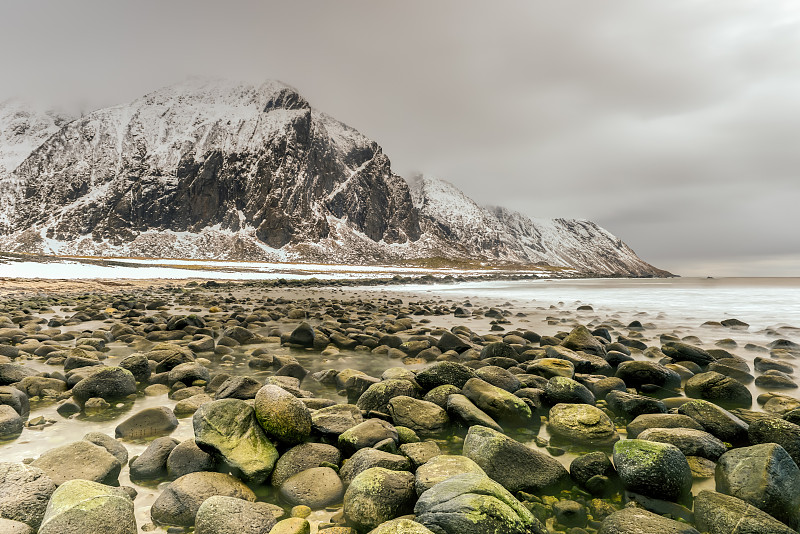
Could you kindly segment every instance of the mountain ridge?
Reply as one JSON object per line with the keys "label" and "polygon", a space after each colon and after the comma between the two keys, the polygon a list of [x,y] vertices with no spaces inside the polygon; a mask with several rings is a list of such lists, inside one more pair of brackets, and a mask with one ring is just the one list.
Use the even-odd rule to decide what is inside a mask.
{"label": "mountain ridge", "polygon": [[[0,249],[17,252],[121,256],[371,263],[438,256],[551,264],[589,273],[637,276],[663,276],[668,274],[642,261],[617,238],[589,221],[535,220],[503,208],[481,208],[449,182],[427,177],[411,185],[392,171],[390,161],[379,145],[352,128],[313,107],[291,86],[275,80],[256,85],[217,80],[195,79],[154,91],[132,102],[98,110],[61,123],[38,116],[28,117],[39,128],[17,130],[17,148],[27,142],[28,156],[8,149],[9,143],[0,137],[0,155],[13,152],[13,169],[0,169]],[[8,115],[0,105],[0,120]]]}

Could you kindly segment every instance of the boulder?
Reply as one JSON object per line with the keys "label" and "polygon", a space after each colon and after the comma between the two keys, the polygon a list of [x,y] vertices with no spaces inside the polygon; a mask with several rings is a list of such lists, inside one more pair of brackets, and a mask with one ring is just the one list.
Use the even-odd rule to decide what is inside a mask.
{"label": "boulder", "polygon": [[669,389],[678,389],[681,385],[681,378],[676,372],[659,363],[650,361],[631,361],[621,363],[616,369],[615,376],[623,380],[628,387],[639,389],[644,385],[650,384]]}
{"label": "boulder", "polygon": [[329,467],[315,467],[300,472],[290,477],[281,484],[279,494],[282,500],[292,505],[303,505],[315,510],[341,502],[344,491],[344,486],[336,471]]}
{"label": "boulder", "polygon": [[44,471],[47,475],[56,485],[60,485],[69,480],[80,479],[107,484],[116,484],[122,465],[118,459],[102,447],[86,441],[78,441],[47,451],[30,464]]}
{"label": "boulder", "polygon": [[481,467],[475,462],[466,456],[454,455],[439,455],[434,457],[424,464],[418,467],[416,472],[415,489],[417,494],[420,495],[437,484],[454,476],[470,473],[484,475],[486,474]]}
{"label": "boulder", "polygon": [[340,472],[342,480],[345,484],[349,484],[357,475],[366,470],[373,467],[381,467],[397,471],[411,471],[412,468],[410,460],[405,456],[391,453],[368,447],[358,450],[343,466]]}
{"label": "boulder", "polygon": [[368,531],[375,528],[384,522],[411,512],[413,508],[416,495],[414,489],[414,475],[409,472],[394,471],[378,467],[374,467],[363,472],[355,477],[345,493],[343,511],[345,519],[358,530]]}
{"label": "boulder", "polygon": [[314,431],[325,436],[337,437],[341,434],[364,421],[361,412],[356,406],[349,404],[340,404],[316,410],[312,415],[312,424]]}
{"label": "boulder", "polygon": [[551,377],[544,389],[546,402],[551,405],[562,403],[588,404],[595,405],[595,396],[587,387],[572,379],[562,376]]}
{"label": "boulder", "polygon": [[606,397],[606,401],[609,408],[616,414],[628,420],[631,420],[642,414],[665,414],[667,411],[665,404],[660,400],[641,395],[632,394],[626,391],[611,391]]}
{"label": "boulder", "polygon": [[136,393],[136,381],[133,374],[129,371],[120,367],[105,367],[78,382],[72,389],[72,395],[75,401],[82,406],[89,398],[101,398],[107,401],[121,400]]}
{"label": "boulder", "polygon": [[688,379],[685,386],[685,392],[688,397],[707,400],[725,407],[738,407],[749,408],[752,404],[752,395],[746,386],[735,379],[714,371],[697,374]]}
{"label": "boulder", "polygon": [[492,428],[498,431],[502,431],[502,428],[486,413],[480,409],[471,401],[466,396],[459,394],[452,394],[447,397],[446,406],[447,410],[456,421],[463,423],[464,426],[469,427],[473,425],[480,425]]}
{"label": "boulder", "polygon": [[388,412],[392,418],[395,426],[408,427],[421,436],[427,436],[439,434],[445,429],[449,422],[449,418],[446,412],[439,406],[433,403],[406,396],[398,396],[391,399],[388,404]]}
{"label": "boulder", "polygon": [[14,439],[22,433],[24,426],[24,422],[22,418],[14,408],[8,405],[0,404],[0,441]]}
{"label": "boulder", "polygon": [[210,472],[195,472],[180,477],[167,486],[152,505],[150,512],[152,520],[159,524],[167,525],[192,526],[198,511],[203,502],[210,497],[217,495],[239,498],[252,502],[256,500],[255,494],[243,483],[237,479],[227,474]]}
{"label": "boulder", "polygon": [[389,402],[392,398],[400,396],[417,397],[417,386],[409,380],[401,379],[390,379],[377,382],[369,386],[358,398],[356,405],[359,409],[368,413],[374,411],[384,413],[388,413],[388,406]]}
{"label": "boulder", "polygon": [[748,435],[751,443],[755,444],[770,443],[775,443],[781,445],[792,458],[796,464],[800,465],[800,425],[782,419],[774,418],[764,418],[750,424],[748,431]]}
{"label": "boulder", "polygon": [[686,456],[698,456],[715,461],[728,450],[722,441],[707,432],[700,430],[681,428],[651,428],[645,430],[638,435],[638,439],[663,443],[668,443],[674,445]]}
{"label": "boulder", "polygon": [[367,534],[433,534],[430,530],[415,521],[408,519],[401,518],[385,522],[380,525]]}
{"label": "boulder", "polygon": [[130,463],[130,476],[132,480],[148,480],[160,478],[166,475],[167,471],[166,465],[168,458],[179,442],[173,438],[167,436],[154,439],[143,452]]}
{"label": "boulder", "polygon": [[636,438],[643,431],[649,428],[685,428],[699,430],[703,430],[703,428],[697,421],[686,415],[669,413],[665,414],[643,414],[638,416],[628,424],[626,429],[628,438]]}
{"label": "boulder", "polygon": [[305,470],[322,466],[323,464],[336,465],[338,466],[341,461],[341,455],[338,449],[331,445],[320,443],[305,443],[295,446],[288,450],[280,457],[275,465],[271,480],[271,484],[275,487],[279,488],[287,479]]}
{"label": "boulder", "polygon": [[653,513],[637,507],[628,507],[611,514],[603,520],[597,534],[700,534],[696,529],[689,525]]}
{"label": "boulder", "polygon": [[705,400],[694,400],[682,404],[678,409],[679,414],[687,415],[701,425],[705,431],[710,433],[724,442],[730,443],[735,446],[740,446],[749,443],[748,432],[749,425],[725,409]]}
{"label": "boulder", "polygon": [[312,421],[310,412],[303,402],[279,386],[271,385],[265,385],[258,392],[255,398],[255,413],[257,420],[267,435],[287,444],[301,443],[307,439],[310,434]]}
{"label": "boulder", "polygon": [[52,480],[46,475],[44,471],[36,467],[20,463],[2,462],[0,466],[0,517],[25,523],[33,529],[38,529],[45,514],[48,502],[56,487]]}
{"label": "boulder", "polygon": [[797,532],[766,513],[738,498],[713,491],[703,490],[696,497],[694,502],[695,522],[699,529],[710,534],[795,534]]}
{"label": "boulder", "polygon": [[477,473],[467,473],[452,477],[432,487],[421,495],[414,508],[415,520],[437,534],[546,534],[547,530],[512,494],[501,485],[484,475]]}
{"label": "boulder", "polygon": [[556,488],[567,482],[569,474],[560,462],[548,455],[537,451],[495,430],[481,426],[473,426],[469,430],[463,444],[463,455],[478,464],[488,476],[513,493],[520,491],[535,493],[548,489]]}
{"label": "boulder", "polygon": [[573,329],[561,343],[562,346],[575,351],[580,351],[598,356],[605,356],[606,351],[602,343],[595,338],[589,330],[584,325],[579,325]]}
{"label": "boulder", "polygon": [[365,421],[341,434],[338,439],[338,445],[344,456],[349,457],[358,450],[367,447],[372,447],[385,440],[390,439],[397,445],[399,438],[398,434],[394,426],[387,422],[382,420],[373,418]]}
{"label": "boulder", "polygon": [[734,496],[758,508],[796,530],[800,527],[800,470],[785,450],[779,444],[767,443],[734,449],[722,455],[718,461],[715,476],[717,490],[722,493]]}
{"label": "boulder", "polygon": [[128,451],[124,445],[109,435],[98,432],[91,432],[84,435],[82,439],[104,448],[118,460],[122,466],[128,464]]}
{"label": "boulder", "polygon": [[237,498],[224,496],[211,496],[200,505],[196,515],[195,528],[195,534],[262,534],[269,533],[276,523],[275,510],[276,506],[266,503],[249,501]]}
{"label": "boulder", "polygon": [[452,385],[458,388],[463,388],[467,381],[476,377],[475,371],[461,363],[443,361],[434,363],[417,373],[416,377],[416,381],[424,391],[428,391],[442,385]]}
{"label": "boulder", "polygon": [[583,404],[557,404],[550,409],[548,420],[548,430],[553,436],[569,442],[587,446],[609,447],[620,439],[612,420],[602,411],[594,406]]}
{"label": "boulder", "polygon": [[201,471],[209,471],[214,470],[216,463],[214,456],[199,448],[194,439],[188,439],[178,444],[170,453],[167,459],[166,466],[168,477],[173,480],[189,473]]}
{"label": "boulder", "polygon": [[164,406],[160,407],[147,408],[129,417],[115,428],[115,437],[125,439],[141,439],[156,436],[163,436],[171,433],[178,425],[178,421],[173,412],[170,408]]}
{"label": "boulder", "polygon": [[201,406],[193,416],[193,424],[196,444],[203,450],[220,456],[227,463],[241,472],[244,479],[257,484],[265,483],[278,459],[278,453],[256,420],[255,412],[245,401],[234,399],[224,399],[211,402]]}
{"label": "boulder", "polygon": [[613,458],[616,469],[623,484],[628,490],[658,499],[677,501],[687,496],[691,490],[692,480],[692,472],[684,455],[675,445],[647,441],[640,439],[630,439],[617,442],[614,446]]}
{"label": "boulder", "polygon": [[532,415],[530,407],[520,398],[502,389],[492,385],[478,378],[472,378],[465,383],[462,391],[464,395],[480,409],[499,422],[525,423],[531,421]]}
{"label": "boulder", "polygon": [[117,534],[137,534],[137,528],[133,501],[124,490],[85,480],[70,480],[65,482],[53,493],[40,529],[38,534],[83,534],[90,533]]}

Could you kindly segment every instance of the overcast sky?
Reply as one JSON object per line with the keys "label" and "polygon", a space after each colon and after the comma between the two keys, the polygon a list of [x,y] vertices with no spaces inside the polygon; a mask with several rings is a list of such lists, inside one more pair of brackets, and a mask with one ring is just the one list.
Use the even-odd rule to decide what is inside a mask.
{"label": "overcast sky", "polygon": [[623,239],[647,262],[683,275],[800,275],[800,4],[795,1],[678,0],[552,1],[336,1],[234,2],[188,1],[82,2],[4,1],[0,6],[0,99],[21,95],[57,103],[78,103],[86,109],[121,103],[190,75],[224,76],[255,81],[274,78],[295,86],[314,106],[355,127],[381,145],[400,175],[422,172],[449,180],[481,203],[503,205],[537,217],[591,218]]}

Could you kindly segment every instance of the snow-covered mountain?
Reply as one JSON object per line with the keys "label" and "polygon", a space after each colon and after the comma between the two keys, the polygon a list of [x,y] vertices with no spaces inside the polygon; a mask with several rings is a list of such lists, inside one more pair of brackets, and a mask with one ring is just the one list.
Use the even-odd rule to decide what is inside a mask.
{"label": "snow-covered mountain", "polygon": [[132,102],[94,112],[74,120],[27,111],[17,102],[0,105],[0,249],[9,251],[114,256],[173,257],[256,260],[304,260],[355,263],[372,263],[424,257],[483,258],[568,266],[584,272],[635,275],[665,274],[642,261],[616,237],[586,221],[536,221],[504,209],[483,209],[447,182],[424,177],[411,187],[393,171],[381,147],[348,126],[311,107],[295,89],[276,81],[256,86],[218,80],[194,79],[153,92]]}

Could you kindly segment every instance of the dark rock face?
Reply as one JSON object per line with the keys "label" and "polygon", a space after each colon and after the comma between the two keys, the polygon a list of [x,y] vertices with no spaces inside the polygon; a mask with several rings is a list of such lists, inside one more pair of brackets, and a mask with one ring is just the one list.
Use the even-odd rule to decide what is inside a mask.
{"label": "dark rock face", "polygon": [[[0,190],[0,211],[9,216],[0,223],[0,243],[5,251],[53,252],[51,239],[58,242],[61,253],[250,260],[294,259],[365,263],[411,257],[480,258],[561,265],[582,271],[635,276],[663,276],[669,274],[644,262],[619,239],[591,222],[561,219],[534,221],[516,211],[481,207],[445,181],[425,179],[412,187],[392,171],[390,161],[378,144],[309,105],[297,91],[277,81],[254,86],[217,80],[191,80],[158,90],[125,105],[102,109],[71,121],[60,120],[28,134],[31,152],[0,165],[0,175],[9,185]],[[0,133],[12,126],[2,104],[0,108]],[[5,151],[4,136],[0,134],[0,156]]]}

